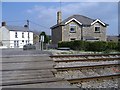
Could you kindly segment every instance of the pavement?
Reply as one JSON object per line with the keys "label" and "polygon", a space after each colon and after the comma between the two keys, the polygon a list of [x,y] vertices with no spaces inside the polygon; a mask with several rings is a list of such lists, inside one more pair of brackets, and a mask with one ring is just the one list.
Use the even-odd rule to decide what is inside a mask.
{"label": "pavement", "polygon": [[49,51],[45,51],[37,50],[29,50],[15,49],[0,49],[2,56],[20,56],[24,55],[22,56],[26,55],[30,56],[31,55],[42,55],[40,54],[44,55],[43,54],[51,55],[53,54]]}
{"label": "pavement", "polygon": [[2,88],[51,88],[76,88],[75,86],[71,86],[68,81],[66,81],[62,78],[57,78],[55,77],[55,73],[57,72],[54,68],[55,63],[54,62],[49,56],[53,54],[52,53],[47,51],[34,50],[30,50],[24,51],[21,49],[2,49],[2,56],[0,58],[2,61],[2,76],[0,75],[2,78],[2,84],[1,82]]}

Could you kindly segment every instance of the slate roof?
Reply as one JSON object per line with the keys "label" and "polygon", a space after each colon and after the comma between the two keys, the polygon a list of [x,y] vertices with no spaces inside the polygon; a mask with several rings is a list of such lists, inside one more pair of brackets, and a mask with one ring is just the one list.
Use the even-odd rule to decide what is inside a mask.
{"label": "slate roof", "polygon": [[[97,19],[92,19],[88,17],[81,15],[73,15],[71,16],[66,19],[62,21],[60,25],[66,25],[65,24],[65,23],[73,18],[80,22],[81,23],[83,23],[81,24],[87,26],[85,25],[89,26],[92,25],[90,24],[96,20]],[[51,29],[56,27],[59,26],[57,23],[56,25],[52,26]]]}
{"label": "slate roof", "polygon": [[62,23],[66,24],[64,23],[68,21],[73,18],[74,18],[80,22],[84,25],[89,25],[95,20],[90,18],[89,18],[85,16],[79,15],[73,15],[69,17],[62,22]]}
{"label": "slate roof", "polygon": [[6,28],[10,31],[28,31],[32,32],[33,31],[27,28],[28,27],[16,26],[5,26],[5,28]]}

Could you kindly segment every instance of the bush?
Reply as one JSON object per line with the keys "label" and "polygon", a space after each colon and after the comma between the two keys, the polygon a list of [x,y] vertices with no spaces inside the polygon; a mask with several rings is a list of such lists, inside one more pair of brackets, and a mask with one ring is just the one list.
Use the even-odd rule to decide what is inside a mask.
{"label": "bush", "polygon": [[118,41],[117,45],[117,49],[120,53],[120,41]]}
{"label": "bush", "polygon": [[105,51],[109,51],[116,50],[120,51],[120,42],[118,43],[114,42],[110,42],[98,41],[93,42],[85,41],[75,40],[77,41],[64,42],[60,42],[58,43],[58,47],[68,47],[73,50],[78,50],[91,51],[98,52]]}
{"label": "bush", "polygon": [[64,42],[60,42],[58,43],[58,47],[70,47],[70,42],[66,42],[68,41]]}
{"label": "bush", "polygon": [[106,49],[111,50],[117,50],[118,44],[117,42],[107,42],[107,44]]}
{"label": "bush", "polygon": [[70,48],[74,50],[83,50],[84,48],[84,42],[83,41],[75,40],[77,41],[72,41]]}
{"label": "bush", "polygon": [[89,51],[96,51],[101,52],[99,51],[104,51],[106,47],[106,42],[100,41],[96,41],[94,42],[88,42],[87,47],[86,45],[86,50]]}
{"label": "bush", "polygon": [[85,42],[84,41],[76,40],[77,41],[64,42],[59,42],[58,45],[59,49],[61,47],[69,47],[70,49],[77,50],[84,50],[85,46],[84,45]]}

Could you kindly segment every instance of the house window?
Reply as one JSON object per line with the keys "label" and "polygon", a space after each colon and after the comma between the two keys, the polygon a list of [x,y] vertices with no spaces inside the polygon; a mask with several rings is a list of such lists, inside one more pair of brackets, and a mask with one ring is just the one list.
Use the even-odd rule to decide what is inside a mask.
{"label": "house window", "polygon": [[71,38],[71,41],[77,40],[75,38]]}
{"label": "house window", "polygon": [[24,32],[22,32],[22,38],[24,38]]}
{"label": "house window", "polygon": [[17,47],[19,47],[19,41],[17,41]]}
{"label": "house window", "polygon": [[27,41],[26,39],[26,43],[27,45]]}
{"label": "house window", "polygon": [[16,31],[15,34],[15,38],[18,38],[18,35]]}
{"label": "house window", "polygon": [[16,41],[14,41],[14,47],[18,46],[16,45]]}
{"label": "house window", "polygon": [[76,31],[77,26],[74,24],[70,24],[70,33],[75,33]]}
{"label": "house window", "polygon": [[28,38],[30,38],[29,35],[29,31],[28,34]]}
{"label": "house window", "polygon": [[100,33],[100,27],[95,27],[95,31],[96,33]]}
{"label": "house window", "polygon": [[99,42],[100,38],[95,38],[97,42],[98,40]]}
{"label": "house window", "polygon": [[14,41],[14,45],[15,49],[17,47],[19,47],[19,41]]}

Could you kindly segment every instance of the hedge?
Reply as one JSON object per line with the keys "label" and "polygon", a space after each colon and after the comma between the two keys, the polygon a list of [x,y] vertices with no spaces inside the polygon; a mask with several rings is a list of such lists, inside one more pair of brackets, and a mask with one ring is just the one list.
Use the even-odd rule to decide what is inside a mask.
{"label": "hedge", "polygon": [[117,49],[120,53],[120,40],[117,45]]}
{"label": "hedge", "polygon": [[68,47],[73,50],[77,50],[92,51],[99,51],[97,52],[108,50],[115,50],[120,51],[120,42],[111,42],[97,41],[92,42],[86,41],[74,40],[76,41],[64,42],[59,42],[58,45],[59,49],[61,47]]}
{"label": "hedge", "polygon": [[104,51],[106,48],[106,42],[102,42],[96,41],[94,42],[89,42],[87,46],[86,44],[86,51],[99,51],[97,52]]}

